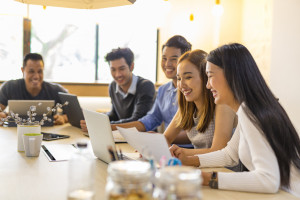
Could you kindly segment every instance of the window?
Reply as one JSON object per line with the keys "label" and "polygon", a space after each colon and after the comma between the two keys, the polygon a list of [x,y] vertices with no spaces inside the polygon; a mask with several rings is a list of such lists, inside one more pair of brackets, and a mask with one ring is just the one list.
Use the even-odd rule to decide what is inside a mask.
{"label": "window", "polygon": [[[156,81],[157,33],[156,25],[147,23],[136,16],[141,16],[141,7],[135,6],[125,6],[95,10],[68,9],[64,8],[48,7],[44,10],[41,6],[29,5],[29,13],[25,14],[27,10],[27,5],[16,2],[12,2],[8,7],[3,6],[4,3],[0,3],[0,20],[1,26],[0,31],[0,67],[1,69],[0,80],[6,80],[23,77],[21,71],[23,56],[23,16],[28,15],[31,20],[31,35],[30,52],[40,53],[44,59],[45,65],[44,78],[49,81],[64,82],[93,82],[108,83],[112,81],[110,73],[109,64],[104,61],[104,56],[114,48],[123,47],[129,47],[134,52],[135,58],[135,67],[133,73],[148,79],[154,82]],[[21,15],[16,15],[16,7],[21,7],[17,9]]]}
{"label": "window", "polygon": [[[109,64],[105,62],[104,58],[106,54],[115,48],[122,47],[129,47],[134,52],[135,58],[135,65],[134,74],[141,76],[155,82],[156,74],[156,58],[157,32],[155,27],[143,25],[142,27],[128,19],[128,17],[120,18],[122,12],[128,13],[130,11],[128,7],[112,8],[94,11],[88,10],[69,9],[61,8],[47,8],[43,11],[40,6],[36,7],[31,8],[32,25],[31,40],[31,52],[36,52],[43,55],[45,63],[45,72],[44,76],[46,80],[61,82],[95,82],[96,72],[96,65],[98,68],[97,81],[103,83],[109,83],[113,80],[110,74]],[[109,18],[117,12],[118,19],[113,19]],[[96,58],[96,48],[98,48],[98,55]],[[98,40],[98,46],[95,45]],[[97,30],[96,26],[100,27]]]}
{"label": "window", "polygon": [[0,30],[0,69],[1,71],[0,76],[0,80],[5,80],[18,78],[22,77],[21,69],[22,65],[23,40],[23,18],[18,16],[0,15],[0,25],[1,23]]}
{"label": "window", "polygon": [[[36,52],[43,55],[45,65],[44,74],[45,79],[47,80],[63,82],[94,82],[95,72],[95,45],[96,25],[93,23],[89,23],[87,19],[82,17],[81,21],[78,16],[81,15],[85,16],[84,13],[79,12],[80,10],[56,8],[47,8],[44,10],[40,7],[32,7],[31,11],[32,15],[31,46],[31,52]],[[67,17],[62,17],[64,12],[68,12]]]}
{"label": "window", "polygon": [[149,27],[148,28],[144,27],[143,28],[139,27],[128,26],[128,24],[124,24],[117,26],[103,26],[99,25],[99,58],[98,63],[99,69],[98,76],[100,81],[108,83],[112,81],[112,78],[110,74],[109,64],[105,61],[104,56],[113,49],[120,47],[129,47],[133,52],[135,57],[134,62],[134,68],[133,73],[149,80],[155,83],[156,73],[156,63],[157,29]]}

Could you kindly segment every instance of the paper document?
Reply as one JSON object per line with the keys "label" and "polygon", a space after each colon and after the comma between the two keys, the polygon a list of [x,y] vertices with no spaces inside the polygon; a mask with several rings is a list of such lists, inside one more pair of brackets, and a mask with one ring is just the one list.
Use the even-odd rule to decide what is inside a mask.
{"label": "paper document", "polygon": [[115,142],[118,143],[125,143],[126,141],[124,137],[122,136],[118,130],[114,130],[116,131],[112,131],[113,137]]}
{"label": "paper document", "polygon": [[72,155],[76,150],[76,148],[71,144],[46,144],[41,147],[43,152],[50,162],[61,161],[66,161],[70,159]]}
{"label": "paper document", "polygon": [[119,127],[117,127],[121,134],[126,140],[128,144],[129,144],[145,157],[146,159],[150,157],[148,156],[153,156],[154,160],[159,163],[160,160],[162,156],[165,156],[167,161],[172,158],[165,136],[163,134],[159,134],[143,132],[139,132],[135,129],[127,129]]}
{"label": "paper document", "polygon": [[[123,136],[122,136],[118,130],[114,130],[116,131],[112,131],[113,136],[115,143],[126,143],[127,142]],[[84,133],[85,136],[89,137],[89,134],[88,133]]]}

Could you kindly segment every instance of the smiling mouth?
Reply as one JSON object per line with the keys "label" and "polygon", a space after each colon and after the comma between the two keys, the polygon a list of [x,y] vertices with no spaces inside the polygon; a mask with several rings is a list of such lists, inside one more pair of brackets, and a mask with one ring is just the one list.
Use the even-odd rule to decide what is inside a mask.
{"label": "smiling mouth", "polygon": [[125,79],[123,78],[119,78],[115,79],[117,82],[121,82]]}
{"label": "smiling mouth", "polygon": [[40,83],[40,81],[38,80],[32,80],[31,83],[36,84]]}
{"label": "smiling mouth", "polygon": [[186,91],[182,91],[182,92],[184,96],[189,96],[187,95],[191,94],[192,91],[190,90],[184,90]]}
{"label": "smiling mouth", "polygon": [[212,92],[213,97],[215,98],[217,95],[217,93],[216,92]]}
{"label": "smiling mouth", "polygon": [[173,69],[165,69],[165,71],[168,73],[176,71]]}

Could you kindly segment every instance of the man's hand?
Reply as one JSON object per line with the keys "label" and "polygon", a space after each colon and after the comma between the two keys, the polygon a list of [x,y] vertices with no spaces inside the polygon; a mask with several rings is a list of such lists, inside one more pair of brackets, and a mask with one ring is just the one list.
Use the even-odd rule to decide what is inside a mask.
{"label": "man's hand", "polygon": [[163,134],[158,132],[153,131],[147,131],[148,133],[159,134]]}
{"label": "man's hand", "polygon": [[85,120],[80,120],[81,131],[82,130],[84,132],[88,132],[86,122]]}
{"label": "man's hand", "polygon": [[4,112],[0,112],[0,118],[5,118],[7,116]]}
{"label": "man's hand", "polygon": [[[0,112],[0,121],[2,118],[6,118],[7,115],[3,112]],[[2,122],[1,125],[3,125]]]}
{"label": "man's hand", "polygon": [[54,124],[57,125],[61,125],[67,122],[67,119],[65,115],[55,115],[53,116],[54,122]]}

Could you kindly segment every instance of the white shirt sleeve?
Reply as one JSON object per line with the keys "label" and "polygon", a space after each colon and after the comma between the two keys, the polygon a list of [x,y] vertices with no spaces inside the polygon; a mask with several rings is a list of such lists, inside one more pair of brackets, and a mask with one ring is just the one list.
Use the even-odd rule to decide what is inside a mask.
{"label": "white shirt sleeve", "polygon": [[221,150],[216,151],[205,154],[201,154],[197,155],[199,159],[200,164],[200,168],[203,167],[216,167],[233,166],[237,165],[239,162],[238,150],[240,134],[239,129],[239,125],[238,125],[230,141],[228,142],[226,147]]}
{"label": "white shirt sleeve", "polygon": [[219,189],[242,191],[250,192],[273,193],[278,191],[280,184],[280,174],[277,159],[273,150],[265,137],[250,120],[244,111],[244,109],[240,107],[238,112],[239,124],[239,142],[236,141],[238,134],[233,136],[227,147],[222,150],[215,153],[214,152],[209,155],[203,155],[199,156],[200,162],[202,166],[213,166],[213,164],[219,164],[215,166],[225,165],[231,162],[230,160],[236,161],[236,157],[233,154],[238,146],[238,154],[241,161],[249,170],[249,172],[223,173],[222,172],[218,173]]}

